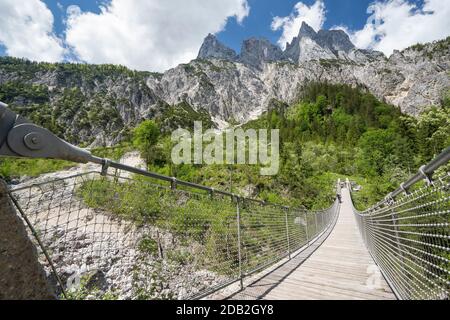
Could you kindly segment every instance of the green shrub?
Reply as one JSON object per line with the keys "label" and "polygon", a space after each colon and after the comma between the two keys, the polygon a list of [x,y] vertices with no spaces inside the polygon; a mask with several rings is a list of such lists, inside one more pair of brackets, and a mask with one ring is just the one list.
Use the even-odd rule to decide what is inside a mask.
{"label": "green shrub", "polygon": [[192,254],[185,250],[172,250],[167,252],[167,256],[169,260],[173,261],[181,265],[185,265],[193,262],[194,260],[194,256],[193,258]]}
{"label": "green shrub", "polygon": [[158,244],[155,240],[148,236],[146,236],[141,239],[138,245],[138,249],[142,252],[151,255],[157,255],[158,253]]}

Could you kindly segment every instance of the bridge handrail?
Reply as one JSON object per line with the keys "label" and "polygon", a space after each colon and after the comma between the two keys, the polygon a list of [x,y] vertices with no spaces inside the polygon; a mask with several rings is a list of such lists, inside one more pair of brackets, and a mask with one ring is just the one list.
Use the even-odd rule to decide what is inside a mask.
{"label": "bridge handrail", "polygon": [[375,209],[392,200],[403,193],[407,193],[410,188],[417,183],[423,180],[425,180],[427,184],[431,184],[432,182],[434,172],[442,166],[450,161],[450,147],[448,147],[431,161],[427,164],[421,166],[416,174],[411,177],[406,181],[400,184],[398,188],[392,192],[387,195],[384,199],[372,207],[371,209]]}
{"label": "bridge handrail", "polygon": [[[352,195],[352,203],[353,209],[363,241],[386,280],[399,299],[449,299],[450,295],[450,260],[448,256],[450,249],[450,172],[445,173],[433,179],[432,175],[439,168],[450,161],[450,148],[446,148],[442,153],[429,163],[420,168],[419,172],[403,183],[383,200],[374,206],[364,211],[359,211],[355,208]],[[427,181],[425,185],[410,192],[409,188],[423,179]],[[351,183],[347,180],[351,192]]]}

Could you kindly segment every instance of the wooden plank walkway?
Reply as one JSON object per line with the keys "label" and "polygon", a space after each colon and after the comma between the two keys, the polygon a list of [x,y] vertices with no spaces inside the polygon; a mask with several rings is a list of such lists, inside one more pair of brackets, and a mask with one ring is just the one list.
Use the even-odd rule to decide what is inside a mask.
{"label": "wooden plank walkway", "polygon": [[395,296],[376,266],[362,241],[352,209],[349,189],[342,188],[342,203],[339,216],[334,228],[315,244],[286,263],[270,272],[266,275],[247,287],[242,291],[229,298],[233,299],[306,300],[332,299],[345,300],[364,300],[395,299]]}

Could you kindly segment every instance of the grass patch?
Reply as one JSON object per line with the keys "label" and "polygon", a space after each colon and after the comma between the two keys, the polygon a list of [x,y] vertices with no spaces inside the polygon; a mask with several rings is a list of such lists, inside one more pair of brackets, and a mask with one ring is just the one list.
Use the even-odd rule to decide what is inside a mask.
{"label": "grass patch", "polygon": [[148,236],[145,236],[139,243],[138,248],[141,252],[146,253],[153,256],[153,255],[157,255],[158,251],[158,244],[155,240]]}
{"label": "grass patch", "polygon": [[31,177],[35,177],[47,173],[54,172],[67,169],[76,165],[75,163],[67,161],[47,159],[31,159],[9,158],[2,158],[0,161],[0,178],[9,181],[25,176]]}
{"label": "grass patch", "polygon": [[[18,179],[25,176],[30,177],[36,177],[43,174],[66,170],[79,164],[77,163],[63,160],[43,159],[31,159],[8,157],[0,158],[0,178],[8,182],[14,179]],[[122,144],[114,147],[96,148],[91,150],[92,154],[99,157],[112,159],[113,160],[118,160],[127,152],[133,150],[129,144]]]}

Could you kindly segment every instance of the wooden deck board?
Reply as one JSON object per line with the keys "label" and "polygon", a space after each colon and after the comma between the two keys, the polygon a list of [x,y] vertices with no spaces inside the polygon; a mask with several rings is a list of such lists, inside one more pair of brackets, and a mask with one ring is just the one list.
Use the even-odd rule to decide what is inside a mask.
{"label": "wooden deck board", "polygon": [[[342,188],[342,203],[339,216],[334,228],[321,245],[306,260],[304,254],[299,255],[281,267],[276,269],[231,298],[238,299],[283,299],[288,300],[329,299],[347,299],[351,300],[362,299],[372,300],[385,299],[395,299],[395,296],[382,276],[371,273],[375,265],[362,240],[352,211],[350,195],[348,189]],[[370,279],[377,279],[376,286],[367,285],[375,282]]]}

